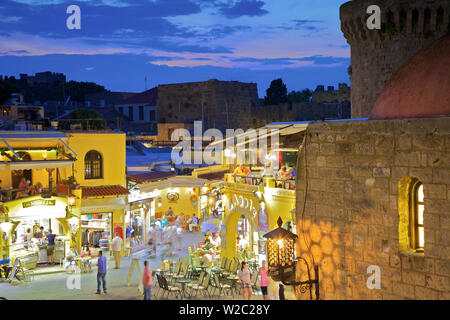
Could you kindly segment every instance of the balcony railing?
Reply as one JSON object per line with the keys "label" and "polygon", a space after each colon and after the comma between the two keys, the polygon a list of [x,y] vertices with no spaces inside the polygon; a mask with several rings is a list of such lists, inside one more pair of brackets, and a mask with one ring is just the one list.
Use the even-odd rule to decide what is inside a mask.
{"label": "balcony railing", "polygon": [[258,186],[271,187],[276,188],[280,188],[288,190],[295,190],[295,180],[291,179],[276,179],[272,177],[262,177],[261,174],[253,173],[253,172],[247,176],[234,175],[230,173],[226,174],[225,181],[230,182]]}
{"label": "balcony railing", "polygon": [[49,188],[38,188],[32,187],[28,190],[23,190],[16,188],[9,188],[0,190],[0,202],[7,202],[19,199],[21,199],[38,195],[50,195],[65,197],[71,194],[71,190],[70,186],[66,185],[58,185],[52,188],[51,193]]}

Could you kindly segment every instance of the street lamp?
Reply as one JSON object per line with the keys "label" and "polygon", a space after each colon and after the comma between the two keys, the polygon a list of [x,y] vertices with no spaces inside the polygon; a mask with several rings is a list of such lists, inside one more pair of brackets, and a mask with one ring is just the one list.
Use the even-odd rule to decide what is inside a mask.
{"label": "street lamp", "polygon": [[75,206],[76,200],[76,196],[72,194],[71,193],[68,197],[68,202],[67,211],[71,213],[72,211],[73,206]]}
{"label": "street lamp", "polygon": [[[304,292],[309,289],[311,300],[312,298],[312,285],[315,284],[315,289],[316,299],[319,300],[319,281],[318,266],[314,265],[315,279],[311,279],[309,264],[304,258],[301,257],[295,258],[295,243],[298,237],[297,235],[283,228],[282,227],[283,222],[280,216],[277,221],[278,228],[267,233],[263,236],[267,238],[266,249],[269,271],[269,275],[276,281],[280,281],[285,285],[300,286],[301,291]],[[299,260],[303,261],[307,265],[308,280],[304,281],[295,281],[296,267]]]}

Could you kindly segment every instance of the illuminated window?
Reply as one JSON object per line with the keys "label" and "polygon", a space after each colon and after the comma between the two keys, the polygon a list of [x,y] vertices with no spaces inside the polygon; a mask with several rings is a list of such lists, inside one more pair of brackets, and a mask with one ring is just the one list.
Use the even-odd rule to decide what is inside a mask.
{"label": "illuminated window", "polygon": [[410,217],[411,247],[417,251],[424,251],[424,226],[423,222],[424,218],[424,200],[423,185],[420,181],[416,180],[411,184],[410,199],[410,203],[411,215]]}
{"label": "illuminated window", "polygon": [[95,151],[96,150],[91,150],[86,154],[85,159],[85,179],[98,179],[102,178],[102,169],[103,164],[102,161],[102,157],[99,152]]}

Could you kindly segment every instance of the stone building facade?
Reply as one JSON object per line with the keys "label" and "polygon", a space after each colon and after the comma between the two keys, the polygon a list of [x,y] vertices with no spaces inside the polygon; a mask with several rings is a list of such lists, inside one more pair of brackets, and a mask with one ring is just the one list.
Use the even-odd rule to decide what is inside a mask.
{"label": "stone building facade", "polygon": [[[340,10],[341,26],[342,31],[351,47],[351,65],[350,69],[352,90],[351,94],[352,118],[360,118],[368,116],[379,94],[388,80],[399,67],[421,49],[437,39],[447,34],[450,30],[450,1],[434,0],[353,0],[342,5]],[[365,13],[370,5],[377,5],[381,8],[382,18],[382,30],[367,30],[366,21],[369,16]]]}
{"label": "stone building facade", "polygon": [[253,128],[260,127],[272,122],[309,121],[331,119],[346,119],[351,117],[351,107],[349,101],[343,101],[341,102],[315,102],[293,103],[292,104],[286,103],[277,105],[257,106],[253,107],[251,111],[251,123]]}
{"label": "stone building facade", "polygon": [[[322,122],[310,124],[306,132],[307,137],[301,149],[297,166],[297,232],[299,239],[296,253],[319,266],[321,299],[450,299],[450,117],[420,119]],[[413,177],[423,183],[424,197],[424,252],[416,252],[409,248],[408,235],[408,189],[404,186]],[[368,266],[378,266],[381,274],[381,289],[369,289],[366,284],[372,273],[368,273]],[[298,279],[305,280],[305,271],[302,267],[298,272]],[[298,298],[305,299],[309,298],[298,292]]]}
{"label": "stone building facade", "polygon": [[346,83],[339,83],[338,90],[335,90],[334,86],[329,86],[325,92],[325,88],[323,85],[319,85],[312,93],[312,97],[311,101],[319,103],[324,102],[341,102],[350,101],[351,97],[350,98],[351,93],[350,88]]}
{"label": "stone building facade", "polygon": [[220,130],[224,130],[228,128],[250,128],[252,124],[250,116],[252,107],[259,103],[256,83],[244,83],[233,81],[220,81],[213,79],[208,81],[162,85],[158,85],[158,99],[157,103],[158,111],[158,123],[191,123],[196,120],[203,120],[204,129],[211,128],[217,128]]}

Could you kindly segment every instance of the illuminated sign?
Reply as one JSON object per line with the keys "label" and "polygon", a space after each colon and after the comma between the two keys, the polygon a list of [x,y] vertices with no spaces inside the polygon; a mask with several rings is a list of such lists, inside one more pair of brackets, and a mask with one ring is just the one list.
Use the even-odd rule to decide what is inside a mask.
{"label": "illuminated sign", "polygon": [[36,200],[28,201],[22,203],[23,208],[28,208],[36,206],[55,206],[55,200],[37,199]]}
{"label": "illuminated sign", "polygon": [[167,194],[167,199],[172,202],[174,202],[178,200],[179,198],[179,194],[175,192],[170,192],[168,193]]}

